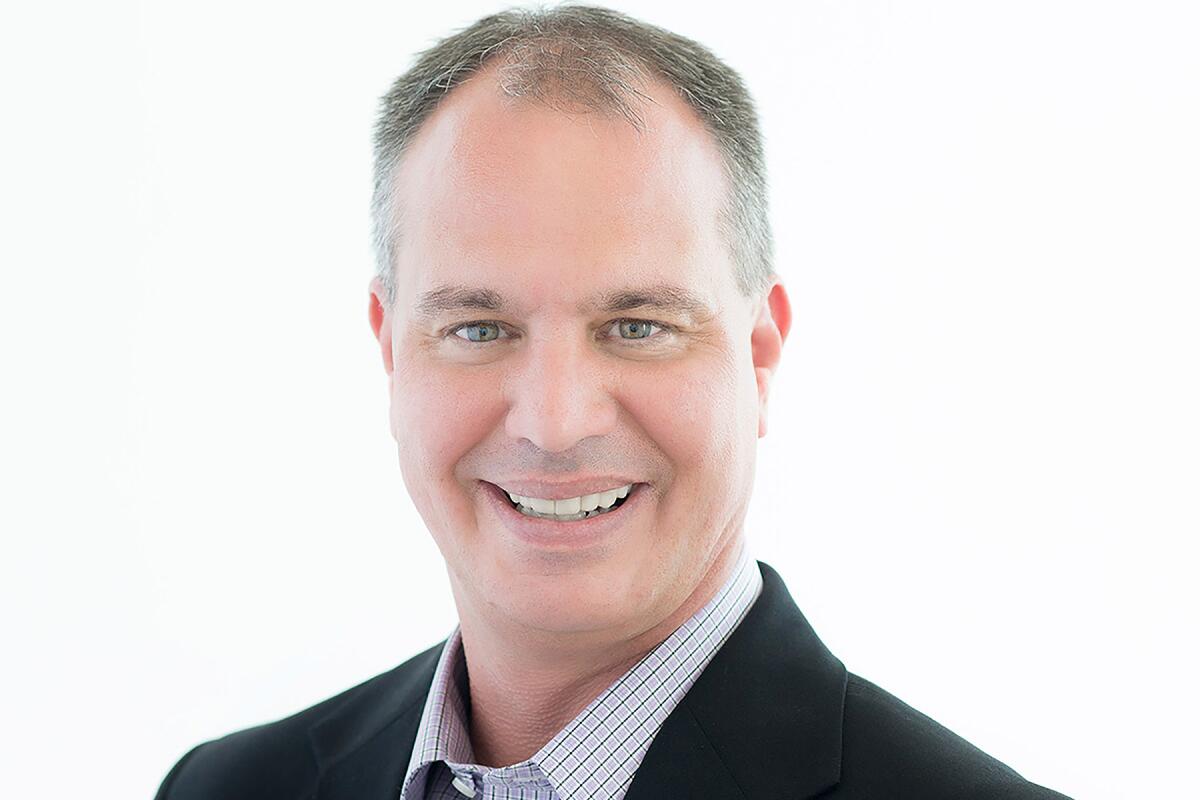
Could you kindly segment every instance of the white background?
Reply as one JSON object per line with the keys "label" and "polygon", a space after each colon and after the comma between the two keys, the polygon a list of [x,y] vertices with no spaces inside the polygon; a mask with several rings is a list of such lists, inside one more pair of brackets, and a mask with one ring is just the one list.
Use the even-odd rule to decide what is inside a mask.
{"label": "white background", "polygon": [[[1189,2],[739,2],[736,6],[634,1],[616,7],[706,43],[743,74],[759,105],[767,144],[778,261],[795,306],[748,526],[753,554],[778,568],[817,631],[843,662],[1035,780],[1080,798],[1182,797],[1195,743],[1198,496],[1200,127],[1200,17]],[[385,377],[367,322],[370,135],[378,98],[421,48],[499,6],[488,3],[52,3],[6,15],[0,39],[3,90],[0,479],[5,797],[148,798],[174,761],[196,742],[289,714],[388,668],[447,635],[455,620],[440,558],[405,494],[387,427]]]}

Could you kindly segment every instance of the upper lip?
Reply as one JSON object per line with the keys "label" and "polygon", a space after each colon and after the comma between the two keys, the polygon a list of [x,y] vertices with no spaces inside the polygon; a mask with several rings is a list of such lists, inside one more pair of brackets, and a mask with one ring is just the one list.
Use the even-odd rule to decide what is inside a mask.
{"label": "upper lip", "polygon": [[507,492],[521,496],[557,500],[598,493],[639,482],[625,476],[593,476],[567,481],[550,481],[521,478],[494,481],[494,485]]}

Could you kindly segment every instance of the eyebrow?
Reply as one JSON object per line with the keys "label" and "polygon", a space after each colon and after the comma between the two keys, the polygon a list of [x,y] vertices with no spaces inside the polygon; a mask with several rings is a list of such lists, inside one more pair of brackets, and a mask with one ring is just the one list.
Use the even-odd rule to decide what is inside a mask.
{"label": "eyebrow", "polygon": [[503,310],[506,304],[502,296],[493,290],[482,288],[475,288],[458,285],[442,285],[419,296],[414,308],[416,315],[423,318],[432,318],[448,311],[478,309],[497,311]]}
{"label": "eyebrow", "polygon": [[[707,304],[696,295],[681,287],[665,284],[641,288],[625,289],[602,293],[593,300],[592,305],[607,313],[623,312],[644,308],[650,308],[686,316],[699,320],[713,316],[713,312]],[[585,303],[580,306],[580,312],[587,310],[589,304]]]}
{"label": "eyebrow", "polygon": [[[653,286],[628,288],[597,293],[577,307],[581,314],[596,308],[605,313],[625,312],[646,308],[688,317],[695,321],[702,321],[715,316],[713,310],[697,295],[681,287],[668,284],[658,284]],[[414,307],[415,313],[422,318],[433,318],[448,311],[471,310],[505,311],[510,305],[501,294],[488,288],[444,284],[419,295]]]}

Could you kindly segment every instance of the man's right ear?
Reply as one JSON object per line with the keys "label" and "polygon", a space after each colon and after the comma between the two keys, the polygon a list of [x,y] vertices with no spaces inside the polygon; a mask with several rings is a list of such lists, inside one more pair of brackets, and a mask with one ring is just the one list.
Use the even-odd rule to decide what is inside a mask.
{"label": "man's right ear", "polygon": [[393,370],[392,351],[392,327],[391,310],[387,302],[385,289],[377,275],[370,281],[369,321],[373,332],[379,344],[386,372],[390,376]]}

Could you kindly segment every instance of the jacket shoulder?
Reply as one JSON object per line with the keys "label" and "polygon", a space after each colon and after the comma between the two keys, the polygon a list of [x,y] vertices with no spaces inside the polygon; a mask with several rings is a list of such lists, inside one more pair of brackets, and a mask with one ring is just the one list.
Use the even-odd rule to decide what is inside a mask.
{"label": "jacket shoulder", "polygon": [[871,682],[853,673],[848,673],[844,713],[842,778],[838,788],[847,797],[911,797],[926,800],[963,800],[1068,800],[1065,796],[1027,781],[1014,770]]}
{"label": "jacket shoulder", "polygon": [[335,713],[354,706],[370,707],[393,686],[407,684],[409,679],[432,666],[445,642],[433,646],[396,667],[282,719],[238,731],[197,745],[179,759],[161,783],[155,800],[198,800],[219,797],[225,800],[288,798],[308,797],[315,791],[317,768],[308,731],[319,721]]}

